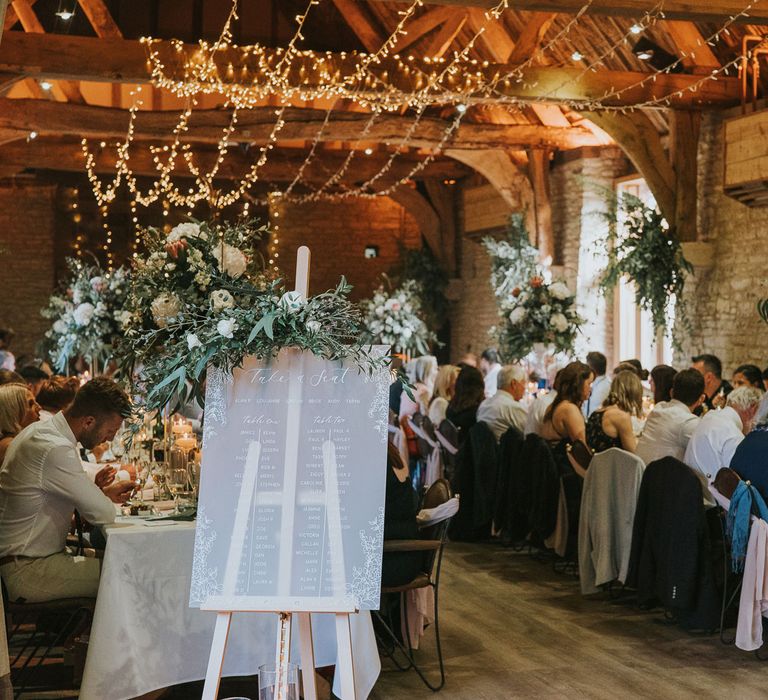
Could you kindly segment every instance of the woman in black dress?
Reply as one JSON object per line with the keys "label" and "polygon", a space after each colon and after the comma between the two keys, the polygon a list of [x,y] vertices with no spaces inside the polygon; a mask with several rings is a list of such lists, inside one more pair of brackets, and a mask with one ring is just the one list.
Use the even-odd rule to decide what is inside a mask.
{"label": "woman in black dress", "polygon": [[469,366],[463,366],[456,380],[455,391],[446,411],[446,417],[458,430],[459,445],[463,443],[469,430],[477,421],[477,411],[485,396],[485,384],[482,374],[477,368]]}

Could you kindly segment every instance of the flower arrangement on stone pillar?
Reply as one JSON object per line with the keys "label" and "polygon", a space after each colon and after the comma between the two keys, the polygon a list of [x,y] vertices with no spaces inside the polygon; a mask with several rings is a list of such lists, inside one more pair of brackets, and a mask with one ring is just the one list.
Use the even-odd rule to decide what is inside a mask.
{"label": "flower arrangement on stone pillar", "polygon": [[343,277],[335,289],[307,298],[286,288],[282,279],[273,279],[262,258],[256,251],[257,240],[268,235],[268,227],[242,221],[232,225],[191,222],[178,225],[167,234],[150,228],[144,236],[146,255],[135,260],[128,301],[125,340],[121,346],[121,367],[149,391],[141,392],[144,410],[152,410],[196,396],[202,404],[204,375],[209,364],[230,373],[248,355],[269,359],[283,347],[299,347],[327,359],[351,359],[363,371],[372,370],[389,360],[375,357],[363,340],[365,331],[360,311],[348,298],[351,288]]}
{"label": "flower arrangement on stone pillar", "polygon": [[406,280],[393,290],[390,289],[389,282],[385,276],[385,282],[375,290],[372,298],[361,302],[369,342],[390,345],[393,352],[405,352],[423,355],[429,353],[430,345],[437,344],[437,336],[428,327],[423,319],[422,302],[423,289],[416,280]]}
{"label": "flower arrangement on stone pillar", "polygon": [[112,354],[116,339],[123,333],[129,315],[124,309],[128,291],[128,271],[122,267],[112,271],[104,271],[98,263],[88,264],[73,258],[67,258],[66,263],[68,273],[59,290],[50,297],[48,304],[41,312],[44,317],[52,321],[52,325],[45,335],[46,350],[57,372],[64,374],[69,372],[69,362],[77,358],[82,358],[92,371],[98,366],[103,367]]}
{"label": "flower arrangement on stone pillar", "polygon": [[576,312],[575,297],[564,282],[547,283],[541,275],[535,274],[523,284],[512,289],[509,296],[500,300],[499,307],[503,322],[497,327],[499,348],[505,360],[522,360],[538,345],[549,346],[553,352],[571,353],[579,327],[584,321]]}

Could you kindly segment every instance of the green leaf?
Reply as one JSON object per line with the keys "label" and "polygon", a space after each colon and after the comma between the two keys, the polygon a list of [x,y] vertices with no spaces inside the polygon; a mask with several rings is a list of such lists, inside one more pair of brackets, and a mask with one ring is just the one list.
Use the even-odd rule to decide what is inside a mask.
{"label": "green leaf", "polygon": [[270,340],[274,339],[273,327],[275,316],[273,313],[269,312],[264,314],[264,315],[253,328],[250,333],[247,340],[247,344],[250,344],[260,332],[264,332]]}

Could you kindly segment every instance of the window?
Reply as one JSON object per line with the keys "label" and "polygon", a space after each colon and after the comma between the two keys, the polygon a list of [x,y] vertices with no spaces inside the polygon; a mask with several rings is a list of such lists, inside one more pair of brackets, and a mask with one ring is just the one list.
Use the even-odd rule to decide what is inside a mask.
{"label": "window", "polygon": [[[673,352],[670,332],[655,334],[650,313],[639,308],[636,303],[634,285],[628,280],[624,279],[619,284],[614,297],[614,346],[616,354],[616,363],[624,359],[638,358],[646,368],[650,369],[659,364],[672,364]],[[617,196],[626,193],[636,196],[649,206],[655,206],[656,202],[644,179],[636,177],[620,180],[616,186]],[[668,320],[670,328],[675,317],[673,313]],[[621,236],[621,220],[618,227]]]}

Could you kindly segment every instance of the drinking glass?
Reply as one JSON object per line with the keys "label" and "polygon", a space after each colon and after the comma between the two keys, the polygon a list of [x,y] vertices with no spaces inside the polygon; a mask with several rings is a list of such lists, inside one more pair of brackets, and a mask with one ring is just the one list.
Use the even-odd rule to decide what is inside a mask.
{"label": "drinking glass", "polygon": [[[278,694],[276,685],[277,679],[277,668],[275,663],[261,665],[258,672],[259,678],[259,700],[278,700]],[[299,700],[299,679],[298,666],[290,662],[287,666],[287,695],[279,700]]]}

